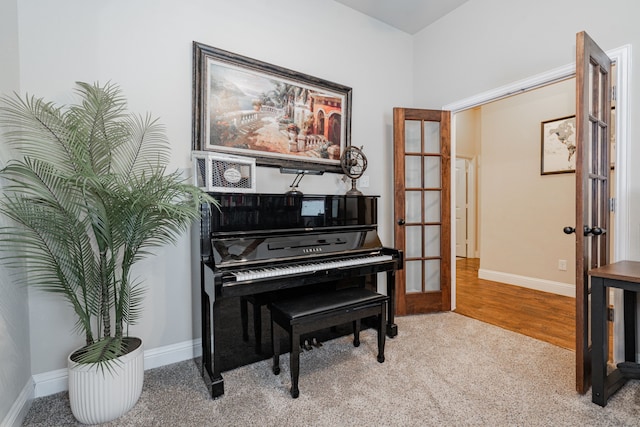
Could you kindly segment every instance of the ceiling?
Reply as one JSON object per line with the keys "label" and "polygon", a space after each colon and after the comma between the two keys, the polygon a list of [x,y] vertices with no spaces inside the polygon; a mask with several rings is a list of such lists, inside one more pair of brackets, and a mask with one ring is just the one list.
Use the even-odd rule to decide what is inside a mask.
{"label": "ceiling", "polygon": [[413,35],[440,18],[468,1],[469,0],[334,0],[340,3],[383,22],[405,32]]}

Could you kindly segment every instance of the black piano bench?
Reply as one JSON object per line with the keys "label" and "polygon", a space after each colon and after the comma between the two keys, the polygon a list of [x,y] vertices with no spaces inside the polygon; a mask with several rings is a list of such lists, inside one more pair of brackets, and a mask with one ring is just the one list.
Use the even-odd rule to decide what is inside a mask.
{"label": "black piano bench", "polygon": [[377,322],[378,352],[377,359],[381,364],[385,360],[384,356],[386,313],[386,305],[389,297],[363,288],[347,288],[334,291],[305,295],[271,303],[269,307],[271,312],[273,353],[273,373],[277,376],[280,372],[279,362],[280,348],[280,330],[288,331],[291,348],[290,357],[291,385],[291,396],[296,399],[299,395],[298,381],[299,375],[300,335],[351,322],[353,323],[354,333],[353,343],[355,347],[359,346],[360,321],[364,318],[377,315]]}

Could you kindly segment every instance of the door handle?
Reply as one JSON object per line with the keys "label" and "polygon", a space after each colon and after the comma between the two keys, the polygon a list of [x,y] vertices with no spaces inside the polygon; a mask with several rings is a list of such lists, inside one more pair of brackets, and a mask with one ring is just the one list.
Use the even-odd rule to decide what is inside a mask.
{"label": "door handle", "polygon": [[[593,228],[586,226],[584,226],[583,233],[584,236],[588,236],[589,234],[593,234],[594,236],[598,236],[604,234],[606,234],[606,230],[599,227],[593,227]],[[570,234],[575,233],[575,228],[573,227],[568,226],[563,228],[563,232],[566,234]]]}
{"label": "door handle", "polygon": [[597,227],[590,228],[586,226],[585,225],[584,233],[586,237],[589,234],[593,234],[594,236],[598,236],[604,234],[606,234],[606,230],[596,226]]}
{"label": "door handle", "polygon": [[405,224],[405,220],[402,218],[398,220],[397,223],[397,224],[401,226]]}

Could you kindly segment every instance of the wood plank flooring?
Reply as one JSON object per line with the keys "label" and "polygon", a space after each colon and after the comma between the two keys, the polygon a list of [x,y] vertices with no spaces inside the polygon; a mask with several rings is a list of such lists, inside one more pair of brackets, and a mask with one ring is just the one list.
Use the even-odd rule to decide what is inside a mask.
{"label": "wood plank flooring", "polygon": [[456,264],[457,277],[456,284],[456,307],[455,312],[473,318],[565,348],[575,350],[575,299],[573,298],[480,279],[478,277],[479,259],[475,258],[457,259]]}

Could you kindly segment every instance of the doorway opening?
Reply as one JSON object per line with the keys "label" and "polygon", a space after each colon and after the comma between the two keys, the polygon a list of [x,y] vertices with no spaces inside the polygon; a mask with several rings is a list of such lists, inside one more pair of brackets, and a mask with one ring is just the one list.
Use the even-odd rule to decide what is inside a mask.
{"label": "doorway opening", "polygon": [[[469,235],[456,211],[456,242],[461,241],[460,233],[478,242],[476,250],[463,259],[460,252],[456,262],[456,312],[489,323],[569,349],[575,348],[575,303],[574,296],[575,270],[568,267],[575,264],[575,239],[562,233],[562,227],[575,222],[575,172],[541,175],[541,122],[572,115],[575,110],[575,78],[556,83],[481,105],[457,114],[455,122],[456,138],[456,165],[468,158],[480,164],[475,177],[479,186],[466,186],[462,179],[456,181],[456,201],[464,196],[476,200],[475,210],[481,213],[473,218],[470,214],[467,223],[478,223],[477,235]],[[562,167],[569,163],[568,158],[562,154]],[[570,136],[575,140],[575,131]]]}
{"label": "doorway opening", "polygon": [[[477,228],[478,251],[475,258],[488,258],[485,265],[478,263],[477,268],[485,277],[496,281],[571,297],[575,291],[574,278],[574,240],[562,235],[562,227],[575,221],[574,205],[563,208],[571,217],[561,219],[559,226],[554,225],[554,215],[548,215],[550,209],[557,209],[562,198],[574,194],[575,174],[560,174],[553,176],[540,176],[541,140],[540,122],[569,115],[548,110],[548,115],[535,117],[530,124],[515,123],[512,116],[501,120],[494,117],[503,109],[519,109],[514,104],[515,95],[525,94],[529,96],[540,90],[550,92],[555,85],[572,87],[569,104],[573,115],[575,110],[575,67],[567,66],[530,79],[443,107],[454,113],[452,143],[452,163],[461,158],[477,159],[478,195],[478,223],[483,225]],[[614,75],[618,88],[614,122],[617,133],[617,146],[613,155],[616,162],[612,173],[614,186],[612,190],[616,196],[616,227],[613,231],[612,260],[623,259],[628,251],[627,185],[625,181],[626,157],[621,154],[626,151],[628,46],[607,53],[617,65]],[[470,113],[495,119],[488,124],[482,119],[482,126],[491,126],[493,131],[502,131],[512,143],[501,147],[473,152],[465,151],[464,138],[475,133],[462,130],[459,121],[467,120]],[[535,221],[521,221],[520,228],[509,229],[507,225],[513,214],[495,215],[490,226],[483,222],[490,212],[482,212],[484,207],[501,203],[505,206],[518,203],[520,211],[515,210],[517,217],[532,211],[534,215],[541,202],[536,203],[536,197],[547,202],[548,207],[539,211]],[[510,202],[510,186],[520,186],[521,192],[527,193],[531,187],[520,182],[513,182],[513,176],[526,175],[535,185],[542,185],[542,195],[527,194],[530,198]],[[554,241],[530,254],[513,242],[529,242],[539,232],[541,241]],[[536,149],[520,154],[532,158],[532,164],[523,169],[517,148],[522,141],[530,150],[534,144]],[[457,307],[455,266],[453,266],[452,310]],[[517,255],[524,255],[525,262],[519,270],[510,269],[518,259]],[[452,181],[452,200],[457,200],[458,183]],[[544,226],[537,222],[539,217],[544,217],[550,222]],[[540,277],[539,271],[549,269],[549,275]],[[491,134],[482,127],[475,134]],[[492,158],[498,158],[503,155],[501,163],[494,163]],[[454,241],[458,242],[457,231],[454,227]],[[619,322],[615,318],[614,335]],[[496,245],[487,244],[486,239],[490,239]],[[451,212],[454,223],[458,216]],[[467,186],[465,192],[474,191]],[[558,247],[560,252],[550,251]],[[500,246],[506,249],[498,252]],[[549,238],[552,231],[555,237]]]}

